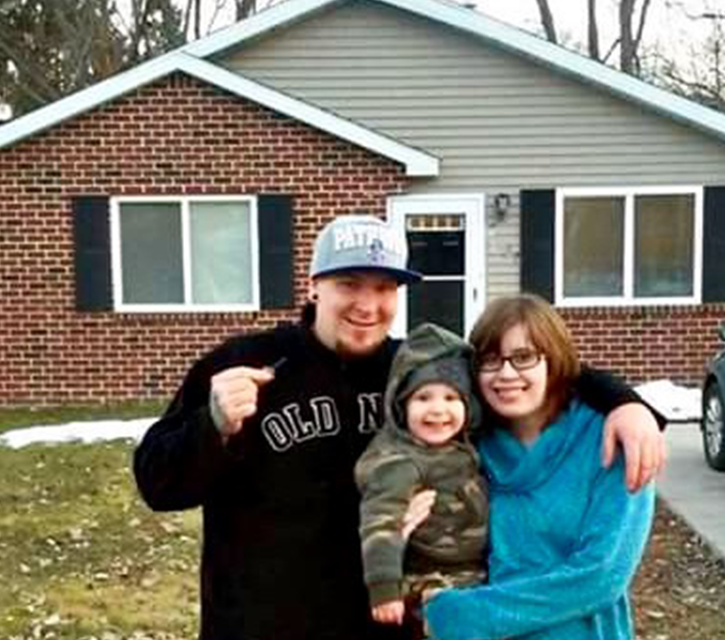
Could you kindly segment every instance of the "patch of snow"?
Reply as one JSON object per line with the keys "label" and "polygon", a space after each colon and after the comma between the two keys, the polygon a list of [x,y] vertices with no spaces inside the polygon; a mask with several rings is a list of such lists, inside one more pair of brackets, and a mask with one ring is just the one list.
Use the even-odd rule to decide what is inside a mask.
{"label": "patch of snow", "polygon": [[667,380],[657,380],[640,385],[634,388],[643,399],[659,411],[670,421],[698,421],[701,417],[701,389],[678,386]]}
{"label": "patch of snow", "polygon": [[0,436],[0,444],[14,448],[20,448],[31,444],[42,443],[56,443],[81,441],[86,443],[119,439],[130,439],[138,441],[157,418],[143,418],[130,420],[79,421],[58,425],[43,425],[7,431]]}

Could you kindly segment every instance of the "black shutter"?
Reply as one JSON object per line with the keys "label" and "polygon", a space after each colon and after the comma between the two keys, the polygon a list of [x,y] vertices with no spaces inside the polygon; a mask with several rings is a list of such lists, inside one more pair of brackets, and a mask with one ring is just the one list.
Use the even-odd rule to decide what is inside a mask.
{"label": "black shutter", "polygon": [[293,200],[291,196],[278,194],[264,194],[258,196],[258,211],[260,251],[261,307],[265,309],[294,307],[293,230]]}
{"label": "black shutter", "polygon": [[106,196],[83,196],[74,198],[72,202],[75,257],[75,279],[76,309],[80,311],[97,311],[110,310],[113,308],[111,276],[109,202]]}
{"label": "black shutter", "polygon": [[706,187],[704,191],[703,269],[702,302],[720,302],[725,301],[725,187]]}
{"label": "black shutter", "polygon": [[521,268],[520,287],[522,292],[536,293],[552,303],[554,299],[554,240],[555,218],[555,190],[521,190],[520,195],[520,214],[521,220],[520,233],[521,255]]}

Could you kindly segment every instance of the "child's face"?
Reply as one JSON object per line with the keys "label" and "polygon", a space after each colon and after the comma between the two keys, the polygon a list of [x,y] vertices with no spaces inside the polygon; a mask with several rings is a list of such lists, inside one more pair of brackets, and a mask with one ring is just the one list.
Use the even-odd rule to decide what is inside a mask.
{"label": "child's face", "polygon": [[458,391],[454,388],[444,383],[426,383],[415,390],[408,398],[406,402],[406,416],[408,429],[415,437],[430,445],[435,446],[443,445],[459,433],[465,424],[466,411],[465,404]]}

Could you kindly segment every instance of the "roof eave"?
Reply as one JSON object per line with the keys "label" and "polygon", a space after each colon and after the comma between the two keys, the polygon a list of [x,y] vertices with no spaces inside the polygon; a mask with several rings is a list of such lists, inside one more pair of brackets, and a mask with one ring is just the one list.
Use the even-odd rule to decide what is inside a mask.
{"label": "roof eave", "polygon": [[176,69],[175,53],[169,53],[122,72],[37,109],[0,127],[0,150],[33,135],[37,134],[58,124],[128,93],[138,89],[167,75]]}
{"label": "roof eave", "polygon": [[392,138],[380,134],[354,122],[271,88],[214,64],[184,53],[179,55],[179,70],[211,83],[236,95],[242,96],[284,115],[400,163],[404,166],[406,175],[424,177],[432,177],[438,175],[440,168],[440,160],[428,153],[403,144]]}
{"label": "roof eave", "polygon": [[207,58],[261,35],[268,33],[274,29],[289,25],[327,7],[347,0],[286,0],[275,4],[255,14],[218,31],[208,36],[187,44],[180,48],[181,51],[197,57]]}
{"label": "roof eave", "polygon": [[0,127],[0,150],[80,114],[104,104],[174,72],[182,72],[259,104],[404,165],[406,176],[432,177],[438,175],[441,166],[438,158],[366,128],[356,123],[243,77],[214,64],[178,50],[149,61],[39,109]]}

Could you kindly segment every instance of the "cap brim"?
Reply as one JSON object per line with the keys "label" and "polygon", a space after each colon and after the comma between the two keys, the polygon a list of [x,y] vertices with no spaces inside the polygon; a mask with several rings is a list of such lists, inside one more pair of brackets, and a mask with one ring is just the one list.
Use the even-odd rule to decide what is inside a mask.
{"label": "cap brim", "polygon": [[345,267],[339,267],[320,271],[311,275],[312,278],[345,273],[355,273],[366,272],[386,275],[394,279],[401,285],[413,284],[419,282],[423,277],[421,273],[411,270],[397,269],[389,267],[367,266],[349,266]]}

